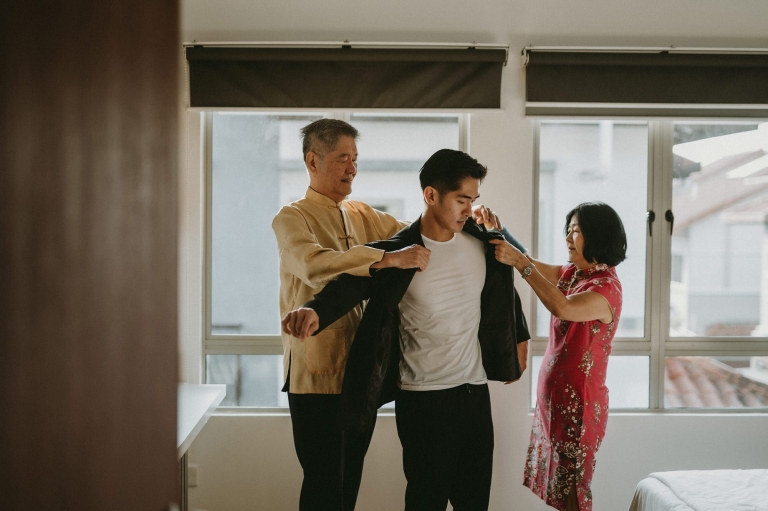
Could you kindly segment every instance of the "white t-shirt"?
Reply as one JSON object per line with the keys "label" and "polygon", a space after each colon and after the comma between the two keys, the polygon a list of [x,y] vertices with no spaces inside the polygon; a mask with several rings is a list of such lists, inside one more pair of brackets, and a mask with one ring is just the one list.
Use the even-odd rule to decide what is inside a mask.
{"label": "white t-shirt", "polygon": [[481,295],[485,280],[486,268],[483,243],[470,235],[462,232],[445,242],[438,242],[422,236],[425,246],[432,251],[426,270],[416,273],[399,305],[401,319],[400,330],[402,357],[400,363],[400,387],[405,390],[441,390],[464,384],[482,384],[488,381],[483,367],[478,335],[481,312]]}

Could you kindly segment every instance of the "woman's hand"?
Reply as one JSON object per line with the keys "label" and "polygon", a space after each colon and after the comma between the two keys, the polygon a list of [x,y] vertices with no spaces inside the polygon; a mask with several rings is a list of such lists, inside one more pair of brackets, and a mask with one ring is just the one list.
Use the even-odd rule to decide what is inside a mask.
{"label": "woman's hand", "polygon": [[521,266],[528,266],[531,261],[516,248],[504,240],[493,239],[489,241],[496,246],[495,251],[495,257],[500,262],[517,268]]}

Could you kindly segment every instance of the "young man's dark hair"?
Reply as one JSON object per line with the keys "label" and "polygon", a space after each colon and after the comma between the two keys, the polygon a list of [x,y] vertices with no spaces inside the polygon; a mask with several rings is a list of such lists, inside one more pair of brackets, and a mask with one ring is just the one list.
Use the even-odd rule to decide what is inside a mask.
{"label": "young man's dark hair", "polygon": [[441,149],[436,152],[425,162],[420,171],[419,177],[422,190],[429,186],[436,188],[441,195],[459,189],[463,180],[467,178],[474,178],[482,181],[487,173],[487,168],[479,163],[476,159],[461,151],[448,149]]}
{"label": "young man's dark hair", "polygon": [[626,259],[627,242],[624,227],[620,218],[613,208],[602,202],[587,202],[578,205],[566,215],[565,230],[566,237],[568,233],[568,227],[574,214],[578,219],[578,224],[584,239],[583,256],[587,261],[615,266]]}
{"label": "young man's dark hair", "polygon": [[333,151],[339,139],[343,136],[349,136],[355,140],[359,137],[358,130],[349,124],[343,121],[335,119],[319,119],[302,128],[301,130],[303,150],[303,155],[306,160],[307,153],[311,151],[324,155],[329,152]]}

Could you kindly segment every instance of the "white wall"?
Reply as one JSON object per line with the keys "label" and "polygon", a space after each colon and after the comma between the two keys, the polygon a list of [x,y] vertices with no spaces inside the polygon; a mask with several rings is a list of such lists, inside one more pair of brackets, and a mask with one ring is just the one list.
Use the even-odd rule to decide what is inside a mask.
{"label": "white wall", "polygon": [[[593,0],[586,2],[559,0],[522,1],[518,0],[400,0],[375,2],[283,0],[183,0],[183,40],[306,41],[418,41],[503,43],[510,45],[510,61],[503,74],[502,112],[474,114],[471,121],[470,148],[472,154],[489,167],[489,175],[481,191],[484,202],[492,206],[525,244],[530,244],[532,231],[532,123],[523,116],[524,75],[516,55],[524,45],[574,45],[768,47],[768,1],[719,2],[714,0]],[[593,487],[596,511],[627,509],[635,484],[648,473],[656,470],[768,467],[768,416],[731,416],[613,415],[610,420],[606,438],[598,457]],[[191,491],[192,506],[219,511],[253,509],[296,510],[301,477],[292,442],[288,416],[215,416],[209,423],[191,449],[192,463],[199,466],[199,485]],[[520,482],[531,422],[528,412],[528,380],[511,387],[492,386],[496,445],[492,509],[546,509]],[[402,508],[404,484],[400,462],[400,448],[392,417],[381,417],[366,463],[358,510],[394,510]],[[182,338],[182,355],[189,381],[196,381],[200,339]],[[199,271],[199,236],[187,235],[188,268],[181,268],[191,276]],[[199,209],[194,206],[194,189],[185,189],[189,202],[182,212],[187,229],[199,224]],[[188,297],[185,335],[194,335],[198,300]],[[192,180],[196,169],[185,169]],[[528,290],[520,287],[525,299],[529,299]],[[194,156],[186,161],[196,164]]]}
{"label": "white wall", "polygon": [[201,383],[202,374],[201,353],[203,329],[202,319],[203,307],[202,287],[204,223],[203,218],[203,173],[201,158],[201,122],[200,115],[196,113],[185,113],[180,120],[179,194],[179,338],[179,382]]}
{"label": "white wall", "polygon": [[[595,511],[627,509],[638,481],[651,472],[682,469],[767,468],[766,416],[647,415],[616,414],[610,417],[607,435],[598,455],[593,487]],[[297,509],[301,472],[293,450],[290,417],[214,416],[205,427],[193,446],[191,463],[198,466],[199,487],[189,489],[192,506],[213,511],[265,510],[286,511]],[[496,448],[491,510],[544,510],[549,509],[522,484],[522,467],[531,422],[524,410],[513,412],[523,396],[495,384],[492,389],[496,435]],[[402,509],[405,487],[394,417],[385,415],[379,419],[366,462],[357,509],[364,511],[386,511]]]}

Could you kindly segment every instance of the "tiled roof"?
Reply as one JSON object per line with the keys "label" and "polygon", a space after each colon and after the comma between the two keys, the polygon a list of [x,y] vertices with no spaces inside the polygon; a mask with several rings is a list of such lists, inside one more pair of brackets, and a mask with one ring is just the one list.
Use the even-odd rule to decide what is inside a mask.
{"label": "tiled roof", "polygon": [[768,384],[747,377],[737,370],[712,358],[706,357],[668,357],[666,361],[665,382],[665,397],[666,407],[675,408],[687,407],[692,408],[727,408],[768,407]]}

